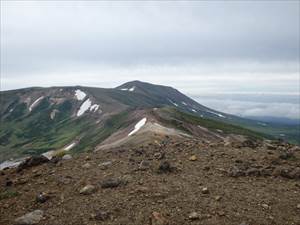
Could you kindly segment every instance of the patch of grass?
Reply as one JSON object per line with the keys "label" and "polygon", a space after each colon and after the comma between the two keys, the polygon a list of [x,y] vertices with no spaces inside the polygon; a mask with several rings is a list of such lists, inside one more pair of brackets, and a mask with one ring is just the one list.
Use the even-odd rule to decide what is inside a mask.
{"label": "patch of grass", "polygon": [[9,143],[9,139],[12,134],[12,132],[13,131],[9,130],[8,131],[4,133],[4,134],[0,136],[0,145],[4,145],[4,146],[8,144]]}
{"label": "patch of grass", "polygon": [[16,191],[12,190],[6,190],[2,192],[0,192],[0,201],[6,199],[15,197],[20,195],[20,193]]}
{"label": "patch of grass", "polygon": [[61,158],[68,153],[66,152],[68,151],[62,150],[58,150],[60,151],[55,152],[53,156],[60,158]]}
{"label": "patch of grass", "polygon": [[[269,134],[276,138],[279,138],[289,142],[293,144],[297,144],[300,145],[300,125],[289,125],[273,124],[269,123],[265,126],[256,126],[252,125],[246,126],[247,128],[258,132],[263,133]],[[284,136],[280,136],[283,134],[284,134]]]}
{"label": "patch of grass", "polygon": [[7,118],[8,121],[12,121],[16,119],[20,120],[20,119],[25,113],[27,109],[27,105],[25,103],[21,103],[17,105],[14,109],[9,115]]}
{"label": "patch of grass", "polygon": [[224,133],[229,134],[235,134],[244,135],[249,137],[261,139],[268,136],[261,133],[257,132],[238,126],[215,120],[206,118],[202,118],[185,112],[180,111],[176,109],[168,107],[167,107],[160,109],[160,115],[161,119],[166,120],[163,122],[166,122],[186,132],[187,132],[187,130],[184,126],[185,121],[186,122],[192,124],[199,125],[207,128],[210,130],[222,130]]}
{"label": "patch of grass", "polygon": [[128,122],[128,117],[129,111],[125,111],[118,114],[114,115],[110,118],[104,122],[104,126],[98,127],[93,126],[89,126],[89,128],[86,132],[86,135],[80,140],[79,145],[76,146],[71,150],[75,152],[87,151],[91,151],[101,142],[107,138],[113,133],[115,132],[122,127],[123,127],[127,126],[130,122],[129,120]]}

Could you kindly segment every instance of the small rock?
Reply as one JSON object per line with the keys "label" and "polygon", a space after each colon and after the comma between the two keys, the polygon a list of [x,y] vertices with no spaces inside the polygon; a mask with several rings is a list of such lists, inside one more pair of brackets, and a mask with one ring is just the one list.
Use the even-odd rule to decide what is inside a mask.
{"label": "small rock", "polygon": [[293,179],[300,179],[300,167],[295,167],[297,168],[293,168],[290,172],[290,177]]}
{"label": "small rock", "polygon": [[220,216],[225,216],[226,215],[224,211],[220,211],[216,213]]}
{"label": "small rock", "polygon": [[204,166],[203,169],[205,171],[209,171],[210,169],[210,167],[208,166]]}
{"label": "small rock", "polygon": [[241,143],[242,147],[248,147],[253,149],[258,147],[259,145],[259,143],[253,140],[249,139],[246,140]]}
{"label": "small rock", "polygon": [[200,215],[196,212],[193,212],[189,214],[188,217],[190,220],[196,220],[200,219]]}
{"label": "small rock", "polygon": [[86,164],[82,165],[82,168],[88,169],[91,168],[91,164],[89,163],[84,163]]}
{"label": "small rock", "polygon": [[282,152],[279,156],[280,159],[286,160],[293,157],[294,156],[293,152],[283,151],[285,152]]}
{"label": "small rock", "polygon": [[220,201],[222,197],[220,196],[216,196],[215,199],[216,201]]}
{"label": "small rock", "polygon": [[126,184],[131,182],[135,179],[134,178],[132,175],[128,174],[124,175],[120,178],[120,180],[121,184],[126,185]]}
{"label": "small rock", "polygon": [[37,224],[42,220],[44,212],[41,210],[36,210],[34,211],[29,213],[16,219],[15,222],[18,225],[30,225]]}
{"label": "small rock", "polygon": [[258,169],[254,168],[250,168],[244,173],[248,176],[260,176],[261,175],[261,171]]}
{"label": "small rock", "polygon": [[224,147],[229,147],[233,144],[231,142],[227,141],[224,142]]}
{"label": "small rock", "polygon": [[102,181],[101,186],[103,188],[115,188],[121,185],[121,184],[125,184],[125,182],[121,182],[123,181],[117,178],[109,178],[107,179]]}
{"label": "small rock", "polygon": [[5,187],[9,187],[13,185],[13,181],[8,178],[6,178],[4,185]]}
{"label": "small rock", "polygon": [[153,212],[151,218],[151,225],[169,225],[169,223],[168,219],[167,219],[161,214],[157,212]]}
{"label": "small rock", "polygon": [[270,144],[266,144],[267,149],[270,150],[276,150],[277,147],[274,145]]}
{"label": "small rock", "polygon": [[33,177],[39,177],[43,174],[41,172],[37,172],[33,174]]}
{"label": "small rock", "polygon": [[50,162],[54,164],[58,164],[58,161],[59,163],[62,158],[57,156],[53,156],[50,160]]}
{"label": "small rock", "polygon": [[154,154],[154,158],[159,159],[159,160],[165,158],[165,153],[162,153],[158,152]]}
{"label": "small rock", "polygon": [[140,187],[139,187],[135,189],[135,193],[145,193],[149,192],[149,188],[147,187],[142,187],[144,186]]}
{"label": "small rock", "polygon": [[87,195],[94,193],[96,191],[96,187],[93,185],[87,185],[80,190],[80,194]]}
{"label": "small rock", "polygon": [[101,162],[98,166],[100,167],[100,169],[104,170],[108,168],[112,163],[111,161],[107,161],[102,163]]}
{"label": "small rock", "polygon": [[260,205],[265,209],[269,209],[269,205],[264,203]]}
{"label": "small rock", "polygon": [[49,195],[46,195],[48,194],[41,192],[43,193],[39,193],[36,197],[36,202],[40,203],[44,203],[45,202],[49,199]]}
{"label": "small rock", "polygon": [[238,225],[250,225],[244,221],[243,222]]}
{"label": "small rock", "polygon": [[204,194],[208,194],[209,192],[208,188],[207,187],[203,187],[201,191],[203,195]]}
{"label": "small rock", "polygon": [[295,151],[300,151],[300,146],[296,145],[292,147],[291,147],[290,151],[297,152]]}
{"label": "small rock", "polygon": [[296,208],[299,209],[300,209],[300,203],[299,205],[298,203]]}
{"label": "small rock", "polygon": [[196,161],[197,160],[197,156],[196,155],[192,155],[189,159],[191,161]]}
{"label": "small rock", "polygon": [[141,170],[146,170],[150,168],[150,162],[148,161],[142,160],[140,164],[139,165],[138,169]]}
{"label": "small rock", "polygon": [[98,211],[97,213],[92,215],[92,218],[99,221],[104,221],[108,219],[109,219],[110,213],[105,211]]}
{"label": "small rock", "polygon": [[231,167],[228,171],[227,174],[228,172],[228,176],[233,177],[245,176],[245,173],[242,169],[235,165],[236,166]]}
{"label": "small rock", "polygon": [[[300,168],[299,168],[295,170],[292,168],[279,168],[279,169],[280,176],[290,179],[298,178],[297,177],[297,175],[300,179]],[[276,169],[274,173],[279,171],[277,170]]]}
{"label": "small rock", "polygon": [[62,159],[63,160],[68,160],[72,159],[72,156],[69,154],[67,154],[63,156]]}
{"label": "small rock", "polygon": [[159,173],[167,173],[172,172],[173,169],[172,168],[169,162],[167,161],[163,161],[165,162],[160,163],[158,170]]}

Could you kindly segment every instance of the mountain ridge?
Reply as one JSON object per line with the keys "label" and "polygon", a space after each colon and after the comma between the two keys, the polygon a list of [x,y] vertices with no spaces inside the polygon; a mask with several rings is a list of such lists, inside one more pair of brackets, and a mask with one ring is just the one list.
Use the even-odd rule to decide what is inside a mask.
{"label": "mountain ridge", "polygon": [[[133,139],[126,136],[138,121],[145,117],[149,119],[149,124],[152,124],[151,132],[156,133],[163,130],[170,132],[169,128],[187,133],[197,138],[209,140],[213,131],[215,138],[224,135],[222,142],[227,137],[238,139],[232,135],[244,134],[255,137],[272,138],[272,136],[249,130],[245,124],[257,127],[256,121],[247,120],[211,109],[202,105],[171,87],[138,81],[130,81],[114,88],[100,88],[80,86],[50,87],[46,88],[36,87],[1,92],[1,108],[0,112],[1,118],[0,145],[0,159],[5,160],[15,157],[61,150],[73,144],[72,151],[76,152],[96,150],[106,139],[116,141],[116,137],[125,139],[127,144]],[[203,124],[210,127],[205,131],[201,128]]]}

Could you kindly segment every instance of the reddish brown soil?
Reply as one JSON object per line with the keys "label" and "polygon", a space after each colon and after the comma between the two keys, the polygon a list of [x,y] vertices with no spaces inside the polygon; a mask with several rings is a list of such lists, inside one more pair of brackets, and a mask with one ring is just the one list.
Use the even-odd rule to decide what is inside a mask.
{"label": "reddish brown soil", "polygon": [[[0,192],[18,192],[17,196],[0,199],[0,225],[13,225],[16,218],[36,209],[44,210],[44,217],[40,224],[47,225],[89,224],[139,225],[172,224],[181,225],[185,224],[222,225],[293,225],[300,224],[300,211],[297,207],[300,202],[300,182],[299,178],[289,179],[281,176],[275,171],[280,168],[295,168],[300,167],[300,151],[295,152],[293,158],[285,159],[280,159],[278,150],[224,147],[225,146],[210,146],[194,140],[176,142],[169,139],[168,143],[161,145],[155,144],[137,148],[121,148],[81,154],[68,161],[61,161],[57,164],[47,163],[40,166],[30,168],[18,173],[13,169],[4,171],[0,177]],[[229,177],[227,171],[237,163],[248,164],[256,168],[272,168],[273,172],[271,176],[253,175],[234,177]],[[102,189],[100,183],[107,177],[119,178],[128,183],[115,188]],[[79,190],[87,184],[92,184],[97,187],[97,191],[89,195],[79,195]],[[158,173],[157,169],[162,161],[168,161],[174,169],[168,173]],[[36,195],[40,192],[45,192],[52,197],[44,203],[36,203]],[[139,170],[139,163],[143,160],[150,161],[150,168],[143,170]],[[108,160],[113,162],[106,169],[102,169],[97,165]],[[197,212],[200,218],[192,221],[187,216],[192,212]],[[100,212],[106,212],[109,216],[104,218],[94,217]],[[153,212],[157,212],[164,219],[160,221],[152,216]],[[165,159],[157,159],[158,152],[165,153]],[[11,187],[4,186],[9,179],[13,182]],[[197,161],[189,161],[191,155],[196,155]],[[210,193],[203,193],[202,187],[207,187]],[[81,167],[87,163],[91,164],[90,168]]]}

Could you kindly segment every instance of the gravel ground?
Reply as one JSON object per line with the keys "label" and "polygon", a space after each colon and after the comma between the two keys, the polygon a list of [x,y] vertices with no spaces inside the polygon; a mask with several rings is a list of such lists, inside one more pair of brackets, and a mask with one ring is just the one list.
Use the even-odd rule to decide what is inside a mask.
{"label": "gravel ground", "polygon": [[[115,149],[101,151],[94,153],[82,153],[69,160],[63,160],[56,163],[46,163],[17,172],[14,168],[0,172],[0,225],[14,225],[16,219],[35,210],[42,210],[43,215],[37,224],[48,225],[88,224],[141,225],[171,225],[196,224],[211,225],[215,224],[226,225],[295,225],[300,224],[300,178],[297,174],[300,168],[300,150],[295,151],[292,156],[282,157],[282,149],[269,150],[265,147],[254,148],[225,146],[221,144],[205,144],[200,141],[188,139],[184,141],[167,138],[164,142],[133,148],[120,147]],[[86,185],[90,185],[91,190],[84,194],[82,190]]]}

